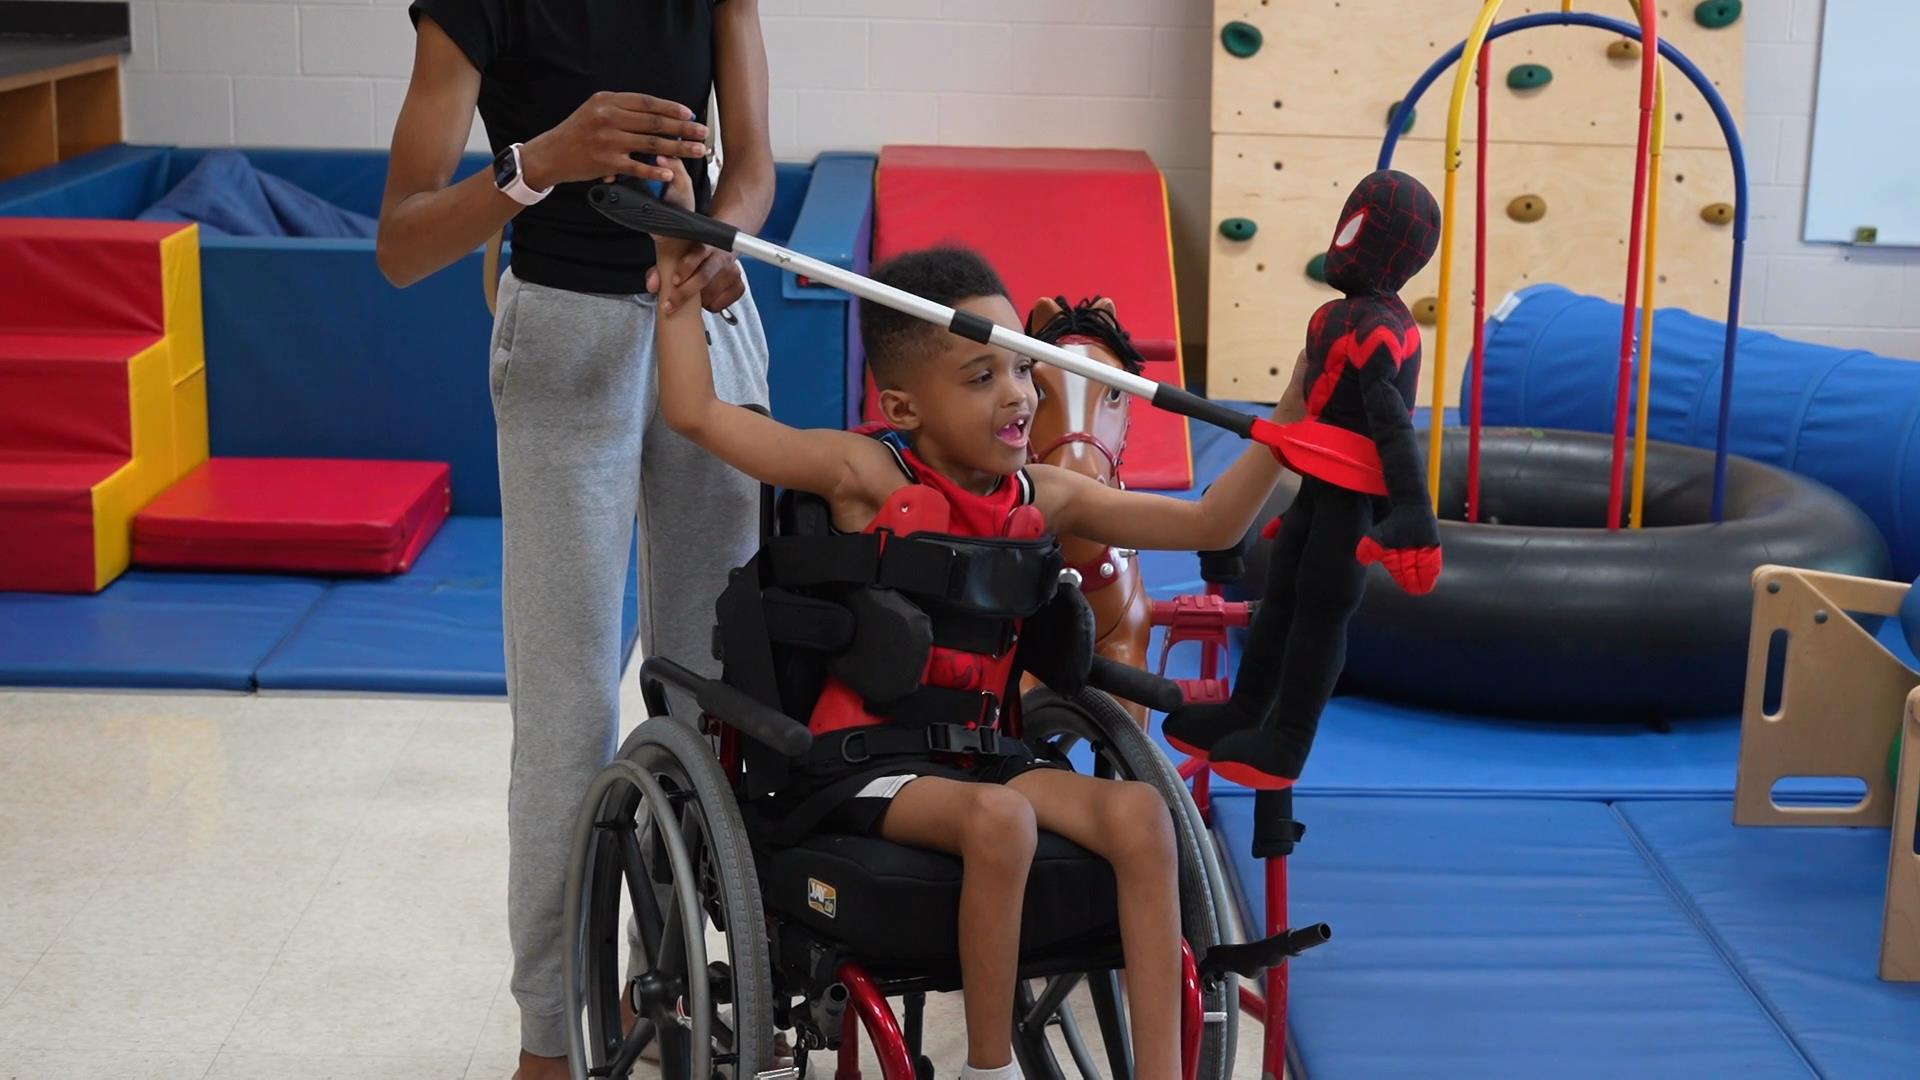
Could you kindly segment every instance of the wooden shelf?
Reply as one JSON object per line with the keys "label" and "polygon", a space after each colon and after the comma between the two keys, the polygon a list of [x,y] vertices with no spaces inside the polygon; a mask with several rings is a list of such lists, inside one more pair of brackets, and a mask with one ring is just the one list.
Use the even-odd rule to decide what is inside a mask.
{"label": "wooden shelf", "polygon": [[0,78],[0,129],[7,137],[0,141],[0,180],[10,179],[122,141],[123,127],[119,56],[104,56]]}

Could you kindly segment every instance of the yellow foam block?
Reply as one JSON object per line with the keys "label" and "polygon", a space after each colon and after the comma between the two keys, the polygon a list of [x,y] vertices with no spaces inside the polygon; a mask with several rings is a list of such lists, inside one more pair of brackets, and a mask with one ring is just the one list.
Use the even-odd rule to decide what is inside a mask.
{"label": "yellow foam block", "polygon": [[198,228],[190,224],[160,241],[165,332],[162,340],[128,360],[128,388],[133,450],[127,463],[92,489],[96,592],[114,580],[130,563],[132,517],[149,502],[209,456]]}

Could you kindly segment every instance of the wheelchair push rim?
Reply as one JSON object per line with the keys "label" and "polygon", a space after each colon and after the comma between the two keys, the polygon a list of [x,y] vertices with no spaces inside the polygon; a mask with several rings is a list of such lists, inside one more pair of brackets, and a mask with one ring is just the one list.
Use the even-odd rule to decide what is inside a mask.
{"label": "wheelchair push rim", "polygon": [[[644,722],[590,788],[579,819],[567,882],[565,976],[570,1068],[576,1080],[627,1076],[645,1048],[656,1042],[663,1077],[752,1076],[772,1066],[770,985],[758,888],[750,864],[733,866],[744,846],[744,834],[709,741],[686,725],[663,717]],[[706,932],[710,922],[725,935],[726,957],[710,962]],[[629,942],[619,908],[622,898],[632,904],[639,940]],[[637,1024],[623,1032],[620,1006],[624,997],[636,1006]],[[637,970],[621,976],[621,961],[631,944]],[[718,1015],[721,1005],[734,1007],[731,1026]],[[748,928],[744,943],[732,933],[735,926]]]}

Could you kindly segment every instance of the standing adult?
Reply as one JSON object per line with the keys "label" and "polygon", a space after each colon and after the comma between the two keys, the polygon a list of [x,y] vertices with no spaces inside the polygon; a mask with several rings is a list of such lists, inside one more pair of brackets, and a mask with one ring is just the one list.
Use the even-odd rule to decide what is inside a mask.
{"label": "standing adult", "polygon": [[[411,81],[395,130],[377,249],[382,272],[403,287],[462,259],[511,221],[511,263],[499,286],[489,374],[497,426],[504,540],[503,582],[506,665],[514,733],[509,809],[509,922],[514,958],[511,986],[521,1011],[520,1080],[566,1076],[562,980],[563,881],[572,825],[583,793],[617,744],[623,578],[638,523],[642,649],[710,671],[713,604],[729,569],[746,561],[757,543],[757,486],[677,435],[659,418],[653,353],[655,312],[698,303],[704,308],[718,393],[735,403],[767,404],[765,339],[743,272],[731,254],[703,249],[676,281],[659,281],[650,239],[603,220],[586,201],[591,184],[606,177],[668,178],[655,157],[691,158],[698,208],[752,233],[762,225],[774,195],[774,171],[767,125],[767,67],[755,0],[412,0],[417,42]],[[477,106],[496,157],[493,168],[452,184]],[[709,95],[717,96],[725,167],[714,185],[705,166]]]}

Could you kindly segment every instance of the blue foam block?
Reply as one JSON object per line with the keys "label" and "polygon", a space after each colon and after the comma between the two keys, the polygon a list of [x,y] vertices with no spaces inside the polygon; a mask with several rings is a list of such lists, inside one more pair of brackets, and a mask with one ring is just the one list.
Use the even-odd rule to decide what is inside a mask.
{"label": "blue foam block", "polygon": [[[1618,816],[1608,806],[1591,802],[1301,797],[1295,811],[1309,829],[1290,863],[1290,908],[1295,924],[1324,919],[1333,925],[1332,941],[1292,961],[1290,1032],[1307,1080],[1443,1077],[1664,1078],[1807,1078],[1814,1074],[1643,858]],[[1265,910],[1260,867],[1248,855],[1253,800],[1241,795],[1215,801],[1216,823],[1255,911]]]}
{"label": "blue foam block", "polygon": [[251,690],[257,666],[321,599],[326,587],[318,581],[293,577],[161,572],[134,570],[94,596],[0,593],[0,684],[31,686]]}
{"label": "blue foam block", "polygon": [[1678,893],[1701,919],[1761,1000],[1824,1077],[1920,1077],[1920,984],[1881,982],[1877,976],[1890,838],[1887,829],[1735,827],[1730,803],[1633,802],[1619,809]]}
{"label": "blue foam block", "polygon": [[[257,684],[265,690],[322,690],[500,696],[506,693],[500,586],[501,530],[498,518],[454,517],[447,521],[408,574],[384,579],[347,581],[336,584],[258,670]],[[630,555],[623,612],[622,657],[629,656],[637,636],[637,601]]]}

